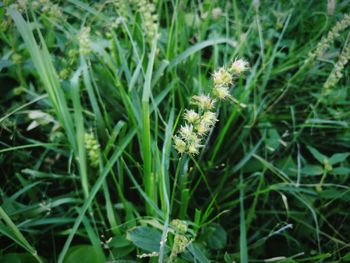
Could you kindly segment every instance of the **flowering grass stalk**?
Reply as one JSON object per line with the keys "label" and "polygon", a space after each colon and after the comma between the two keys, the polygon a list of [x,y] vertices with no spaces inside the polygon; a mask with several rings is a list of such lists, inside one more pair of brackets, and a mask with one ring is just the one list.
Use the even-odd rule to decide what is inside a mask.
{"label": "flowering grass stalk", "polygon": [[193,95],[191,99],[191,104],[197,107],[196,108],[186,109],[183,118],[186,122],[180,128],[178,134],[174,136],[174,148],[181,154],[188,154],[192,156],[199,154],[200,148],[204,148],[203,142],[210,131],[214,127],[216,122],[218,121],[216,111],[218,103],[233,97],[230,93],[230,87],[234,85],[234,81],[243,74],[247,70],[249,66],[248,62],[243,59],[239,59],[234,61],[228,69],[222,67],[213,73],[213,87],[208,94]]}
{"label": "flowering grass stalk", "polygon": [[[188,166],[188,155],[192,157],[199,154],[200,150],[205,147],[205,142],[208,141],[207,136],[214,127],[218,120],[216,111],[219,102],[234,98],[230,93],[230,88],[234,85],[234,81],[241,76],[244,72],[248,70],[249,66],[248,62],[243,59],[238,59],[233,62],[229,68],[222,67],[213,73],[213,86],[209,93],[192,96],[191,103],[196,108],[186,109],[183,116],[185,122],[179,129],[178,134],[173,137],[174,147],[178,153],[182,155],[179,164],[183,167]],[[188,170],[182,168],[179,177],[179,189],[181,202],[182,206],[179,212],[179,218],[182,219],[186,213],[187,207],[189,200],[189,193],[190,189],[187,188],[187,178]]]}

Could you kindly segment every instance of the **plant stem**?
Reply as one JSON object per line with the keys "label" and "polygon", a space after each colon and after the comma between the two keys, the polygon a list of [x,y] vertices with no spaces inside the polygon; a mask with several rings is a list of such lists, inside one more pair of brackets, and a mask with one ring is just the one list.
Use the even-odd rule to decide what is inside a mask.
{"label": "plant stem", "polygon": [[[152,162],[151,157],[152,153],[151,152],[151,143],[150,130],[149,107],[149,103],[144,101],[142,103],[142,148],[144,167],[143,171],[144,177],[144,182],[146,195],[156,204],[156,199],[155,190],[156,188],[154,187],[155,181],[151,169]],[[153,214],[153,209],[150,204],[146,202],[146,209],[147,215],[152,216]]]}

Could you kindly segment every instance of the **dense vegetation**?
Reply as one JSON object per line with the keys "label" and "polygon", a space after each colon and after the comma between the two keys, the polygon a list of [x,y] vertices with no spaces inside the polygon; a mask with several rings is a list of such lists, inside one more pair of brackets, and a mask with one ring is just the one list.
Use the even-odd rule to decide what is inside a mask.
{"label": "dense vegetation", "polygon": [[[82,0],[55,1],[45,0],[2,0],[0,4],[1,29],[0,34],[1,55],[0,66],[0,161],[1,167],[0,262],[314,262],[350,262],[350,186],[350,128],[350,79],[348,62],[350,52],[350,1],[237,1],[135,0],[86,1]],[[205,107],[201,94],[210,94],[216,103]],[[237,75],[232,64],[241,60],[244,70]],[[222,75],[226,74],[225,87],[221,86]],[[207,117],[202,134],[199,126]]]}

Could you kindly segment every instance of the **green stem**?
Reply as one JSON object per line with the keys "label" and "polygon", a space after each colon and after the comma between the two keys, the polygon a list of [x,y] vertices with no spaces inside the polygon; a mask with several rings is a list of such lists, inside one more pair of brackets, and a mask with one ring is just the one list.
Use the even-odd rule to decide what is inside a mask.
{"label": "green stem", "polygon": [[316,187],[319,192],[323,191],[322,190],[322,186],[326,177],[327,177],[327,172],[324,168],[324,171],[321,179],[319,185],[316,186],[318,187]]}
{"label": "green stem", "polygon": [[[143,160],[144,164],[143,166],[144,180],[145,192],[148,197],[156,204],[156,196],[154,184],[155,184],[155,180],[151,170],[152,161],[151,158],[151,143],[150,128],[150,124],[149,103],[144,101],[142,103],[142,148]],[[152,206],[146,202],[146,209],[147,215],[152,216],[154,212]]]}

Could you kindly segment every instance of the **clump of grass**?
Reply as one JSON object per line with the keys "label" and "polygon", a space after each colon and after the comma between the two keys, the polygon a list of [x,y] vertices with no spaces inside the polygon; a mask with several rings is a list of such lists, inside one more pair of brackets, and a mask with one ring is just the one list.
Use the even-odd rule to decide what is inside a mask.
{"label": "clump of grass", "polygon": [[[83,261],[102,262],[143,260],[153,262],[244,262],[265,261],[340,262],[348,260],[348,207],[350,174],[348,42],[345,38],[348,26],[347,6],[339,2],[331,10],[319,1],[270,2],[178,1],[51,1],[2,1],[5,8],[1,9],[0,52],[1,109],[0,124],[1,203],[0,214],[0,262],[56,261],[60,263]],[[246,57],[253,62],[244,80],[240,76],[248,65],[235,57]],[[44,115],[51,121],[41,121]]]}

